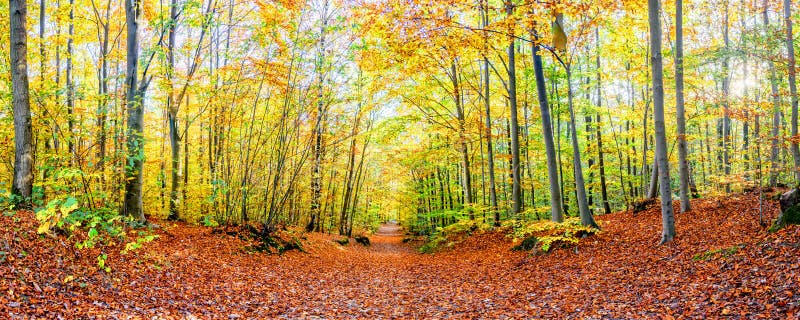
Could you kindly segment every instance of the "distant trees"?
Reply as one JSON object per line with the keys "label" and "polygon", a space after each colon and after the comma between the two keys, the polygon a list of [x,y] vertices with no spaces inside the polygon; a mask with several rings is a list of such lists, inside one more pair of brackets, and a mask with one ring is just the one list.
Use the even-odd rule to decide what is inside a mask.
{"label": "distant trees", "polygon": [[[14,149],[0,147],[0,171],[13,178],[11,191],[40,204],[75,196],[84,212],[118,212],[144,223],[145,215],[208,224],[263,224],[267,232],[283,225],[305,226],[307,230],[350,234],[366,231],[379,220],[392,216],[427,233],[460,221],[501,226],[504,222],[548,218],[558,223],[579,215],[584,225],[596,225],[594,214],[641,207],[661,195],[665,243],[675,235],[669,204],[672,191],[680,196],[682,213],[690,210],[690,198],[724,191],[737,192],[765,184],[776,185],[798,181],[797,97],[791,1],[748,3],[723,2],[725,11],[698,5],[685,12],[682,0],[675,0],[675,12],[661,11],[661,21],[647,21],[643,5],[607,0],[546,2],[521,0],[397,1],[340,2],[327,0],[293,1],[256,1],[250,6],[231,0],[170,0],[162,6],[147,1],[39,0],[28,22],[39,27],[32,42],[37,48],[28,91],[23,1],[10,2],[10,45],[0,50],[11,58],[7,81],[0,81],[0,100],[13,108],[13,132],[0,130],[0,138],[15,142]],[[769,157],[752,156],[752,140],[771,143]],[[675,18],[675,39],[655,28]],[[660,41],[673,41],[674,57],[662,57]],[[664,83],[663,68],[675,66],[675,82]],[[675,94],[675,119],[663,119],[670,114],[672,89]],[[715,35],[719,41],[700,41],[700,35]],[[767,168],[768,173],[752,175],[753,168]],[[11,111],[0,116],[11,127]]]}

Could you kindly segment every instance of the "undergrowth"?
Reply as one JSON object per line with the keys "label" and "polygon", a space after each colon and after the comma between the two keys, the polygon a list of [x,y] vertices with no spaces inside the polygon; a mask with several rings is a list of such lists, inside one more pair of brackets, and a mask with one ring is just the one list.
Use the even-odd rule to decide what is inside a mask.
{"label": "undergrowth", "polygon": [[[32,207],[37,223],[36,232],[40,238],[49,237],[54,238],[63,237],[76,248],[80,250],[110,247],[124,243],[123,254],[133,251],[158,238],[150,229],[141,229],[131,234],[132,229],[143,226],[133,218],[121,215],[118,209],[108,205],[93,204],[92,199],[100,199],[105,198],[100,194],[74,196],[67,194],[52,197],[45,203],[45,198],[42,192],[35,188],[33,196],[29,199],[22,199],[5,190],[0,191],[0,209],[8,216],[14,216],[18,214],[30,214],[25,211],[17,211],[22,207]],[[107,262],[108,256],[102,252],[97,258],[97,266],[99,270],[111,272]]]}
{"label": "undergrowth", "polygon": [[436,228],[436,232],[431,235],[426,243],[418,249],[422,253],[432,253],[446,247],[451,247],[455,244],[463,240],[467,237],[474,234],[486,232],[492,228],[491,225],[477,221],[463,220],[443,228],[439,227]]}
{"label": "undergrowth", "polygon": [[514,246],[511,250],[522,251],[547,252],[555,248],[562,247],[576,246],[582,238],[596,234],[601,230],[588,226],[582,226],[579,218],[568,218],[562,223],[558,223],[551,221],[542,221],[526,222],[518,220],[507,221],[504,225],[512,230],[509,235],[514,242],[521,241],[518,245]]}

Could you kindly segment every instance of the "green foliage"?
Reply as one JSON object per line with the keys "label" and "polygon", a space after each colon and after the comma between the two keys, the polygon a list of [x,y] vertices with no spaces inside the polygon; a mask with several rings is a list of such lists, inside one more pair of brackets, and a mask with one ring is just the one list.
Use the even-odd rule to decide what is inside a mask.
{"label": "green foliage", "polygon": [[216,219],[212,216],[208,215],[204,215],[206,216],[203,216],[201,221],[202,221],[203,226],[208,227],[217,227],[220,225],[219,224]]}
{"label": "green foliage", "polygon": [[3,188],[0,192],[0,210],[15,210],[18,208],[19,204],[24,203],[24,198],[18,195],[13,194],[9,191]]}
{"label": "green foliage", "polygon": [[106,272],[110,272],[111,270],[111,268],[110,267],[106,265],[107,255],[104,253],[100,255],[98,255],[97,260],[97,265],[99,269],[104,271]]}
{"label": "green foliage", "polygon": [[[39,222],[37,233],[42,234],[49,233],[55,229],[59,229],[63,230],[65,226],[66,217],[79,208],[78,203],[76,198],[70,196],[64,199],[53,199],[44,207],[36,209],[36,217]],[[73,231],[76,226],[75,225],[67,224],[69,231]]]}
{"label": "green foliage", "polygon": [[[561,246],[574,246],[578,244],[581,238],[596,234],[601,230],[588,226],[583,226],[578,218],[569,218],[562,223],[558,223],[551,221],[538,221],[530,223],[518,220],[507,221],[505,224],[512,229],[511,237],[516,241],[519,239],[524,239],[522,244],[514,247],[517,250],[528,250],[537,249],[543,252],[547,252],[556,247]],[[530,245],[531,239],[535,239],[534,245]]]}
{"label": "green foliage", "polygon": [[787,207],[784,212],[782,212],[773,224],[768,231],[771,232],[775,232],[789,225],[795,225],[800,224],[800,205]]}
{"label": "green foliage", "polygon": [[728,248],[723,248],[712,250],[697,254],[691,259],[694,261],[707,261],[712,259],[716,256],[719,256],[723,258],[727,258],[735,254],[740,250],[740,246],[733,246]]}
{"label": "green foliage", "polygon": [[138,237],[133,241],[127,243],[121,253],[126,254],[129,252],[136,250],[142,247],[146,243],[151,242],[160,236],[157,235],[149,234],[146,232],[140,231]]}
{"label": "green foliage", "polygon": [[50,200],[47,205],[36,209],[36,217],[39,222],[37,233],[54,235],[60,233],[72,238],[78,231],[85,230],[87,236],[77,238],[74,245],[79,249],[92,248],[99,244],[105,244],[113,239],[124,236],[124,228],[129,219],[123,218],[112,208],[103,207],[99,208],[91,208],[81,207],[78,199],[71,196]]}
{"label": "green foliage", "polygon": [[439,227],[436,228],[436,232],[431,235],[428,241],[418,249],[422,253],[433,253],[444,247],[450,247],[467,237],[473,234],[486,232],[492,228],[491,225],[477,221],[463,220],[443,228]]}

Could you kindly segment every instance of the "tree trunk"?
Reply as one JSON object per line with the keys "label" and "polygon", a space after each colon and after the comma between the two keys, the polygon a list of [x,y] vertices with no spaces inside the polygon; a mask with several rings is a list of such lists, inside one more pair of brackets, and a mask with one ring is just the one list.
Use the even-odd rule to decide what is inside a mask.
{"label": "tree trunk", "polygon": [[465,112],[462,99],[458,72],[455,60],[451,61],[451,79],[453,86],[453,96],[456,107],[458,126],[459,143],[461,156],[462,174],[463,201],[464,207],[468,212],[470,220],[474,220],[474,212],[471,206],[473,202],[472,195],[472,187],[470,167],[469,152],[467,144],[465,116]]}
{"label": "tree trunk", "polygon": [[98,170],[101,174],[101,183],[105,182],[104,166],[106,154],[107,135],[106,128],[106,122],[108,115],[108,107],[109,95],[108,82],[109,78],[108,73],[109,37],[109,28],[111,7],[106,7],[106,16],[103,23],[101,23],[102,31],[102,42],[100,50],[101,58],[101,62],[99,76],[99,80],[100,84],[98,89],[99,95],[97,125],[98,129],[97,144],[97,166]]}
{"label": "tree trunk", "polygon": [[[323,96],[325,45],[325,36],[327,25],[327,17],[328,1],[323,1],[323,8],[321,14],[322,23],[320,27],[320,37],[317,55],[316,69],[317,75],[317,96],[316,117],[313,135],[313,150],[314,160],[311,181],[311,186],[312,196],[310,206],[310,220],[305,230],[309,232],[314,231],[321,212],[320,210],[322,163],[323,153],[323,137],[324,105]],[[358,81],[362,80],[359,76]]]}
{"label": "tree trunk", "polygon": [[[726,176],[726,181],[731,172],[730,154],[731,142],[731,137],[730,100],[730,88],[731,78],[729,60],[730,50],[729,27],[729,7],[728,0],[725,0],[723,35],[726,53],[724,53],[723,64],[723,70],[724,74],[723,83],[723,103],[724,113],[722,121],[722,133],[723,159],[724,173]],[[728,194],[731,192],[730,183],[725,182],[725,190]]]}
{"label": "tree trunk", "polygon": [[794,52],[793,39],[793,28],[791,12],[792,0],[784,0],[783,4],[784,8],[784,18],[786,26],[786,41],[788,61],[788,79],[791,98],[791,150],[794,161],[794,166],[792,170],[795,175],[795,184],[800,183],[800,141],[798,141],[798,106],[799,102],[796,81],[796,60]]}
{"label": "tree trunk", "polygon": [[655,156],[660,178],[660,185],[662,217],[662,244],[672,241],[675,235],[675,225],[670,187],[669,165],[667,155],[667,145],[665,129],[664,107],[663,71],[661,45],[661,27],[659,18],[660,6],[660,0],[648,0],[648,12],[650,31],[651,63],[653,87],[654,110],[655,140],[656,149]]}
{"label": "tree trunk", "polygon": [[689,193],[689,164],[687,158],[688,152],[686,136],[686,129],[684,103],[683,44],[683,39],[682,22],[683,18],[682,9],[682,0],[675,0],[676,12],[676,20],[675,24],[676,28],[675,61],[676,103],[677,131],[677,135],[679,159],[680,205],[681,212],[686,212],[690,211]]}
{"label": "tree trunk", "polygon": [[[510,133],[511,137],[512,171],[512,213],[516,215],[521,212],[522,205],[521,190],[520,162],[519,145],[519,126],[517,114],[518,109],[516,93],[515,47],[515,40],[512,34],[507,52],[508,60],[508,91],[510,107],[510,125],[511,129]],[[506,12],[509,17],[513,15],[514,7],[512,1],[507,1],[506,6]]]}
{"label": "tree trunk", "polygon": [[177,111],[179,107],[176,100],[174,83],[175,61],[175,49],[178,5],[177,0],[171,0],[170,9],[170,22],[168,32],[167,59],[167,64],[166,77],[168,82],[167,107],[168,126],[171,157],[171,172],[168,220],[178,220],[179,216],[178,209],[179,185],[181,173],[180,170],[180,141]]}
{"label": "tree trunk", "polygon": [[74,35],[74,0],[70,0],[69,3],[70,8],[69,13],[68,37],[67,42],[67,54],[66,77],[67,100],[68,142],[68,149],[70,157],[70,163],[74,165],[77,159],[77,155],[75,145],[76,139],[74,129],[75,120],[74,109],[74,102],[75,96],[74,83],[72,71],[73,67],[74,55],[73,41]]}
{"label": "tree trunk", "polygon": [[[488,174],[489,176],[489,190],[491,209],[493,212],[495,226],[500,226],[500,213],[498,209],[496,184],[495,171],[493,137],[491,114],[490,85],[490,75],[488,58],[483,56],[483,99],[486,117],[485,118],[487,137]],[[482,6],[482,24],[485,29],[488,25],[488,0]],[[488,35],[485,31],[484,36],[484,48],[488,47]]]}
{"label": "tree trunk", "polygon": [[25,0],[9,0],[10,42],[10,61],[12,89],[12,100],[14,123],[15,157],[12,193],[24,198],[27,204],[32,193],[33,175],[33,147],[29,93],[29,86],[27,70],[27,45],[26,22],[27,9]]}
{"label": "tree trunk", "polygon": [[573,166],[576,186],[577,202],[582,225],[598,228],[599,227],[594,220],[592,213],[588,206],[586,195],[585,183],[584,179],[581,159],[576,127],[576,123],[573,102],[573,93],[571,79],[571,71],[569,66],[565,64],[564,66],[566,70],[568,89],[568,105],[570,116],[570,122],[571,140],[573,152]]}
{"label": "tree trunk", "polygon": [[539,47],[536,43],[532,43],[532,54],[538,98],[542,121],[543,137],[545,146],[550,190],[551,220],[557,222],[563,222],[564,218],[562,207],[561,189],[558,181],[559,177],[557,169],[555,148],[553,140],[553,135],[550,112],[548,104],[542,60],[539,54]]}
{"label": "tree trunk", "polygon": [[[600,48],[599,28],[595,28],[595,33],[598,51],[596,56],[597,82],[596,86],[597,92],[597,101],[596,105],[598,109],[596,115],[597,119],[595,128],[598,152],[598,159],[601,193],[602,202],[603,202],[604,213],[610,214],[611,210],[608,198],[608,194],[606,180],[604,154],[600,113],[602,105],[602,94],[601,79]],[[624,195],[624,184],[621,185]]]}
{"label": "tree trunk", "polygon": [[[769,181],[769,185],[774,188],[777,184],[777,181],[779,169],[778,156],[779,154],[781,114],[780,107],[780,98],[777,81],[778,80],[775,68],[775,65],[772,59],[767,59],[770,74],[769,76],[773,106],[773,118],[771,134],[771,153],[770,157],[771,167]],[[768,35],[769,21],[769,16],[768,12],[769,4],[769,0],[764,0],[763,21],[764,25],[765,39]]]}
{"label": "tree trunk", "polygon": [[125,199],[123,209],[124,214],[134,217],[141,223],[146,222],[142,206],[142,194],[144,154],[143,123],[144,118],[143,107],[143,96],[146,89],[146,83],[140,87],[138,79],[138,39],[139,13],[141,9],[141,0],[129,0],[125,5],[127,28],[127,45],[126,96],[128,116],[127,133],[127,155]]}

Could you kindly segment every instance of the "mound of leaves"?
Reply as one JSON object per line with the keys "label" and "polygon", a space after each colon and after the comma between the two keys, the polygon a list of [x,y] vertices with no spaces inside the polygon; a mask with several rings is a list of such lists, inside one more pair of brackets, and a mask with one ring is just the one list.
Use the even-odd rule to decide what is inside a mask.
{"label": "mound of leaves", "polygon": [[487,231],[491,229],[490,225],[485,223],[467,220],[463,220],[443,228],[439,227],[436,228],[436,232],[429,238],[428,242],[421,246],[418,250],[422,253],[432,253],[441,250],[441,249],[451,247],[463,241],[467,238],[475,234],[479,234]]}
{"label": "mound of leaves", "polygon": [[283,226],[272,226],[265,224],[252,225],[248,224],[243,226],[216,228],[212,230],[212,234],[224,234],[237,237],[242,240],[251,243],[242,249],[246,252],[258,252],[272,254],[276,253],[280,255],[288,251],[295,250],[306,253],[302,241],[306,239],[301,231]]}
{"label": "mound of leaves", "polygon": [[512,247],[512,251],[524,251],[547,252],[554,248],[570,247],[575,246],[584,238],[598,233],[600,230],[590,226],[583,226],[578,218],[570,218],[562,223],[558,223],[550,221],[538,221],[530,223],[518,222],[512,222],[511,225],[514,231],[509,235],[516,241],[522,239],[520,243]]}

